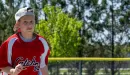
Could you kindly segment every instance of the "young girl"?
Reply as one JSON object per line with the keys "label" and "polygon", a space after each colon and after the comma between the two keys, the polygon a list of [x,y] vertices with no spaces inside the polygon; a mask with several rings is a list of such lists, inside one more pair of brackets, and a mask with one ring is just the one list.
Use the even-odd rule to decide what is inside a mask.
{"label": "young girl", "polygon": [[25,7],[20,9],[16,12],[15,17],[16,23],[14,27],[14,31],[18,32],[16,33],[11,36],[1,45],[0,50],[0,69],[2,69],[2,75],[9,75],[7,74],[14,75],[48,75],[48,69],[47,65],[48,61],[48,56],[50,52],[49,47],[45,39],[39,35],[38,35],[34,33],[35,21],[35,16],[33,11],[32,8]]}

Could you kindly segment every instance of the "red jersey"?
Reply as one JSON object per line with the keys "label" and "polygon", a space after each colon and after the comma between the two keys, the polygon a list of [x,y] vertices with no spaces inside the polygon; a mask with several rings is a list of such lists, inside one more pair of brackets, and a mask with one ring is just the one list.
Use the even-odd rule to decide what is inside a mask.
{"label": "red jersey", "polygon": [[[40,75],[40,70],[38,69],[45,67],[48,63],[48,57],[50,52],[49,47],[45,39],[42,37],[38,35],[36,35],[36,37],[33,41],[29,42],[25,42],[20,38],[19,33],[17,33],[11,36],[1,45],[0,50],[0,68],[8,66],[14,67],[14,69],[17,64],[23,64],[21,65],[26,66],[26,70],[21,71],[19,74],[20,75]],[[2,75],[8,75],[7,73],[3,72]]]}

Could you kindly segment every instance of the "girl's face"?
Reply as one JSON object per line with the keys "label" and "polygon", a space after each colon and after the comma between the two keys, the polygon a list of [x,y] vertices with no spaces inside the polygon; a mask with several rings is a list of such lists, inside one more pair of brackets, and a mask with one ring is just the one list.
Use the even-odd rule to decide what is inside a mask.
{"label": "girl's face", "polygon": [[34,32],[35,22],[35,17],[33,16],[28,16],[30,15],[26,16],[23,16],[19,21],[19,27],[20,31],[24,33],[31,34]]}

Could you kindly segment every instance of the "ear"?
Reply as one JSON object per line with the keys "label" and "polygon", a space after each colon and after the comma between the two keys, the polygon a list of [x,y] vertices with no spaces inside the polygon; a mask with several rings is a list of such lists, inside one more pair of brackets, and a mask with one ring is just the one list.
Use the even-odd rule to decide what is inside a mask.
{"label": "ear", "polygon": [[15,22],[17,23],[15,24],[13,30],[16,31],[19,29],[19,22]]}

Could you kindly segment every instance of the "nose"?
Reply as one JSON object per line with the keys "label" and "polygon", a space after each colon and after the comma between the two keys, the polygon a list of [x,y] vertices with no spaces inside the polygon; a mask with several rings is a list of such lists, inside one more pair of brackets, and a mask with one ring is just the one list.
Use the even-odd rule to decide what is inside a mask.
{"label": "nose", "polygon": [[28,24],[27,28],[28,30],[32,30],[33,29],[33,25],[29,24]]}
{"label": "nose", "polygon": [[28,27],[33,27],[34,25],[32,23],[28,23]]}
{"label": "nose", "polygon": [[30,24],[29,23],[28,27],[32,27],[34,25]]}

